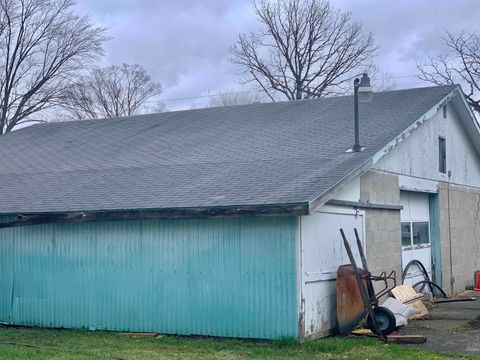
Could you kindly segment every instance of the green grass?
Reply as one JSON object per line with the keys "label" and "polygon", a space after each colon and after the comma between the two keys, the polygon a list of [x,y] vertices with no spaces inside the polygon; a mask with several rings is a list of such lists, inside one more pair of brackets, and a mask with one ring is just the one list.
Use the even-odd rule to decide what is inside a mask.
{"label": "green grass", "polygon": [[471,330],[480,329],[480,316],[477,317],[459,326],[454,329],[455,332],[466,332]]}
{"label": "green grass", "polygon": [[330,338],[308,342],[301,344],[289,339],[270,342],[259,342],[225,339],[203,338],[195,338],[168,336],[157,338],[127,337],[111,332],[94,332],[78,330],[52,330],[21,328],[10,328],[0,327],[0,359],[129,359],[266,359],[369,359],[451,359],[452,357],[411,347],[395,345],[385,345],[376,339],[354,339]]}

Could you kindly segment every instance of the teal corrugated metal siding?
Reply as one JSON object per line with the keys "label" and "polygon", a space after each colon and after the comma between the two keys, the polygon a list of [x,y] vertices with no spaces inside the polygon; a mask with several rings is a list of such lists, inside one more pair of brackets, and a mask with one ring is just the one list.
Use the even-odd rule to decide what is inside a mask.
{"label": "teal corrugated metal siding", "polygon": [[296,273],[296,256],[295,241],[297,221],[294,217],[264,218],[140,221],[41,225],[0,230],[0,321],[15,324],[54,327],[101,329],[127,331],[150,331],[175,334],[197,334],[219,336],[263,338],[277,338],[283,336],[297,336]]}

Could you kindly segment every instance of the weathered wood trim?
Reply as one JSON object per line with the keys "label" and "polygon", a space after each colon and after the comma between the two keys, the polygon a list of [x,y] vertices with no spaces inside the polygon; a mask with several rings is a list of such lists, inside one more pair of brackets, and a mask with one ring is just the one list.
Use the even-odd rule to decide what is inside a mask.
{"label": "weathered wood trim", "polygon": [[172,208],[151,210],[97,211],[66,212],[44,213],[28,213],[16,214],[17,219],[9,222],[0,223],[0,229],[4,228],[55,223],[76,223],[87,222],[110,221],[146,220],[159,219],[178,219],[207,218],[240,217],[269,216],[308,215],[308,203],[294,203],[292,204],[252,205],[225,207]]}
{"label": "weathered wood trim", "polygon": [[[310,202],[309,207],[309,211],[312,212],[324,205],[330,200],[340,191],[354,179],[364,173],[371,168],[373,160],[369,159],[346,176],[325,192]],[[351,156],[355,156],[353,152]]]}
{"label": "weathered wood trim", "polygon": [[335,333],[334,329],[330,329],[326,330],[320,331],[313,333],[309,333],[311,334],[305,335],[301,340],[300,338],[300,342],[303,342],[310,341],[335,335]]}

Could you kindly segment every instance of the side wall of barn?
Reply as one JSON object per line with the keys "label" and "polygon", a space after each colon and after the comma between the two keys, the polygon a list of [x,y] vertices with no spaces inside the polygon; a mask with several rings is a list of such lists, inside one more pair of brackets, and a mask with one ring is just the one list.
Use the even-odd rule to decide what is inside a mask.
{"label": "side wall of barn", "polygon": [[[382,182],[396,177],[399,185],[397,189],[391,188],[393,197],[398,197],[399,192],[422,194],[429,197],[430,205],[430,240],[432,248],[432,275],[447,293],[458,293],[473,285],[474,273],[480,266],[479,256],[480,248],[480,157],[478,149],[478,126],[473,125],[460,96],[456,96],[438,107],[431,117],[424,117],[414,129],[398,138],[392,149],[377,161],[373,166],[378,177],[382,176],[385,180],[379,181],[372,179],[371,190],[362,193],[363,200],[382,202],[384,194],[377,194],[377,189],[382,189]],[[393,223],[389,226],[391,231],[397,231],[396,239],[392,239],[389,248],[372,253],[367,251],[367,255],[374,266],[380,265],[379,269],[383,268],[384,256],[390,258],[390,251],[395,247],[401,252],[401,233],[398,227],[393,228]],[[379,224],[367,209],[366,219],[367,243],[377,244],[377,234],[372,234],[369,230],[386,226],[385,219],[381,219]],[[442,138],[446,145],[446,171],[439,170],[440,154],[439,147]],[[387,196],[384,202],[388,204],[391,199]],[[367,187],[367,182],[363,181],[363,189]]]}
{"label": "side wall of barn", "polygon": [[294,217],[258,218],[108,222],[41,225],[0,229],[0,322],[19,325],[50,327],[100,329],[119,331],[150,332],[253,338],[277,338],[285,336],[298,337],[298,312],[296,274],[296,252],[298,219]]}

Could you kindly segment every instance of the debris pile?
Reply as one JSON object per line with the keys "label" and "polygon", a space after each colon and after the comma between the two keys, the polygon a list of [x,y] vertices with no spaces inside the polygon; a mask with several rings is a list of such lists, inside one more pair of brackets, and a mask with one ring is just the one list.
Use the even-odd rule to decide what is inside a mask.
{"label": "debris pile", "polygon": [[[440,286],[431,281],[425,268],[419,260],[413,260],[407,264],[402,274],[402,285],[397,285],[395,271],[391,272],[387,275],[384,271],[376,277],[369,272],[361,241],[356,228],[354,231],[356,243],[363,268],[359,268],[343,229],[339,229],[351,264],[344,264],[338,267],[337,274],[337,321],[340,334],[346,336],[350,334],[376,336],[386,342],[420,343],[427,341],[423,335],[390,335],[395,331],[408,324],[409,319],[425,319],[429,317],[429,312],[424,302],[428,299],[424,297],[428,293],[432,304],[459,301],[472,301],[476,298],[469,298],[447,299],[447,295]],[[383,283],[383,288],[376,293],[374,289],[374,283]],[[405,284],[409,281],[413,284]],[[382,303],[379,302],[386,297]]]}
{"label": "debris pile", "polygon": [[422,298],[425,296],[421,293],[417,293],[411,285],[406,284],[404,285],[399,285],[392,289],[391,292],[392,296],[400,302],[416,310],[418,310],[410,315],[409,319],[422,319],[429,315],[427,308],[422,301]]}

